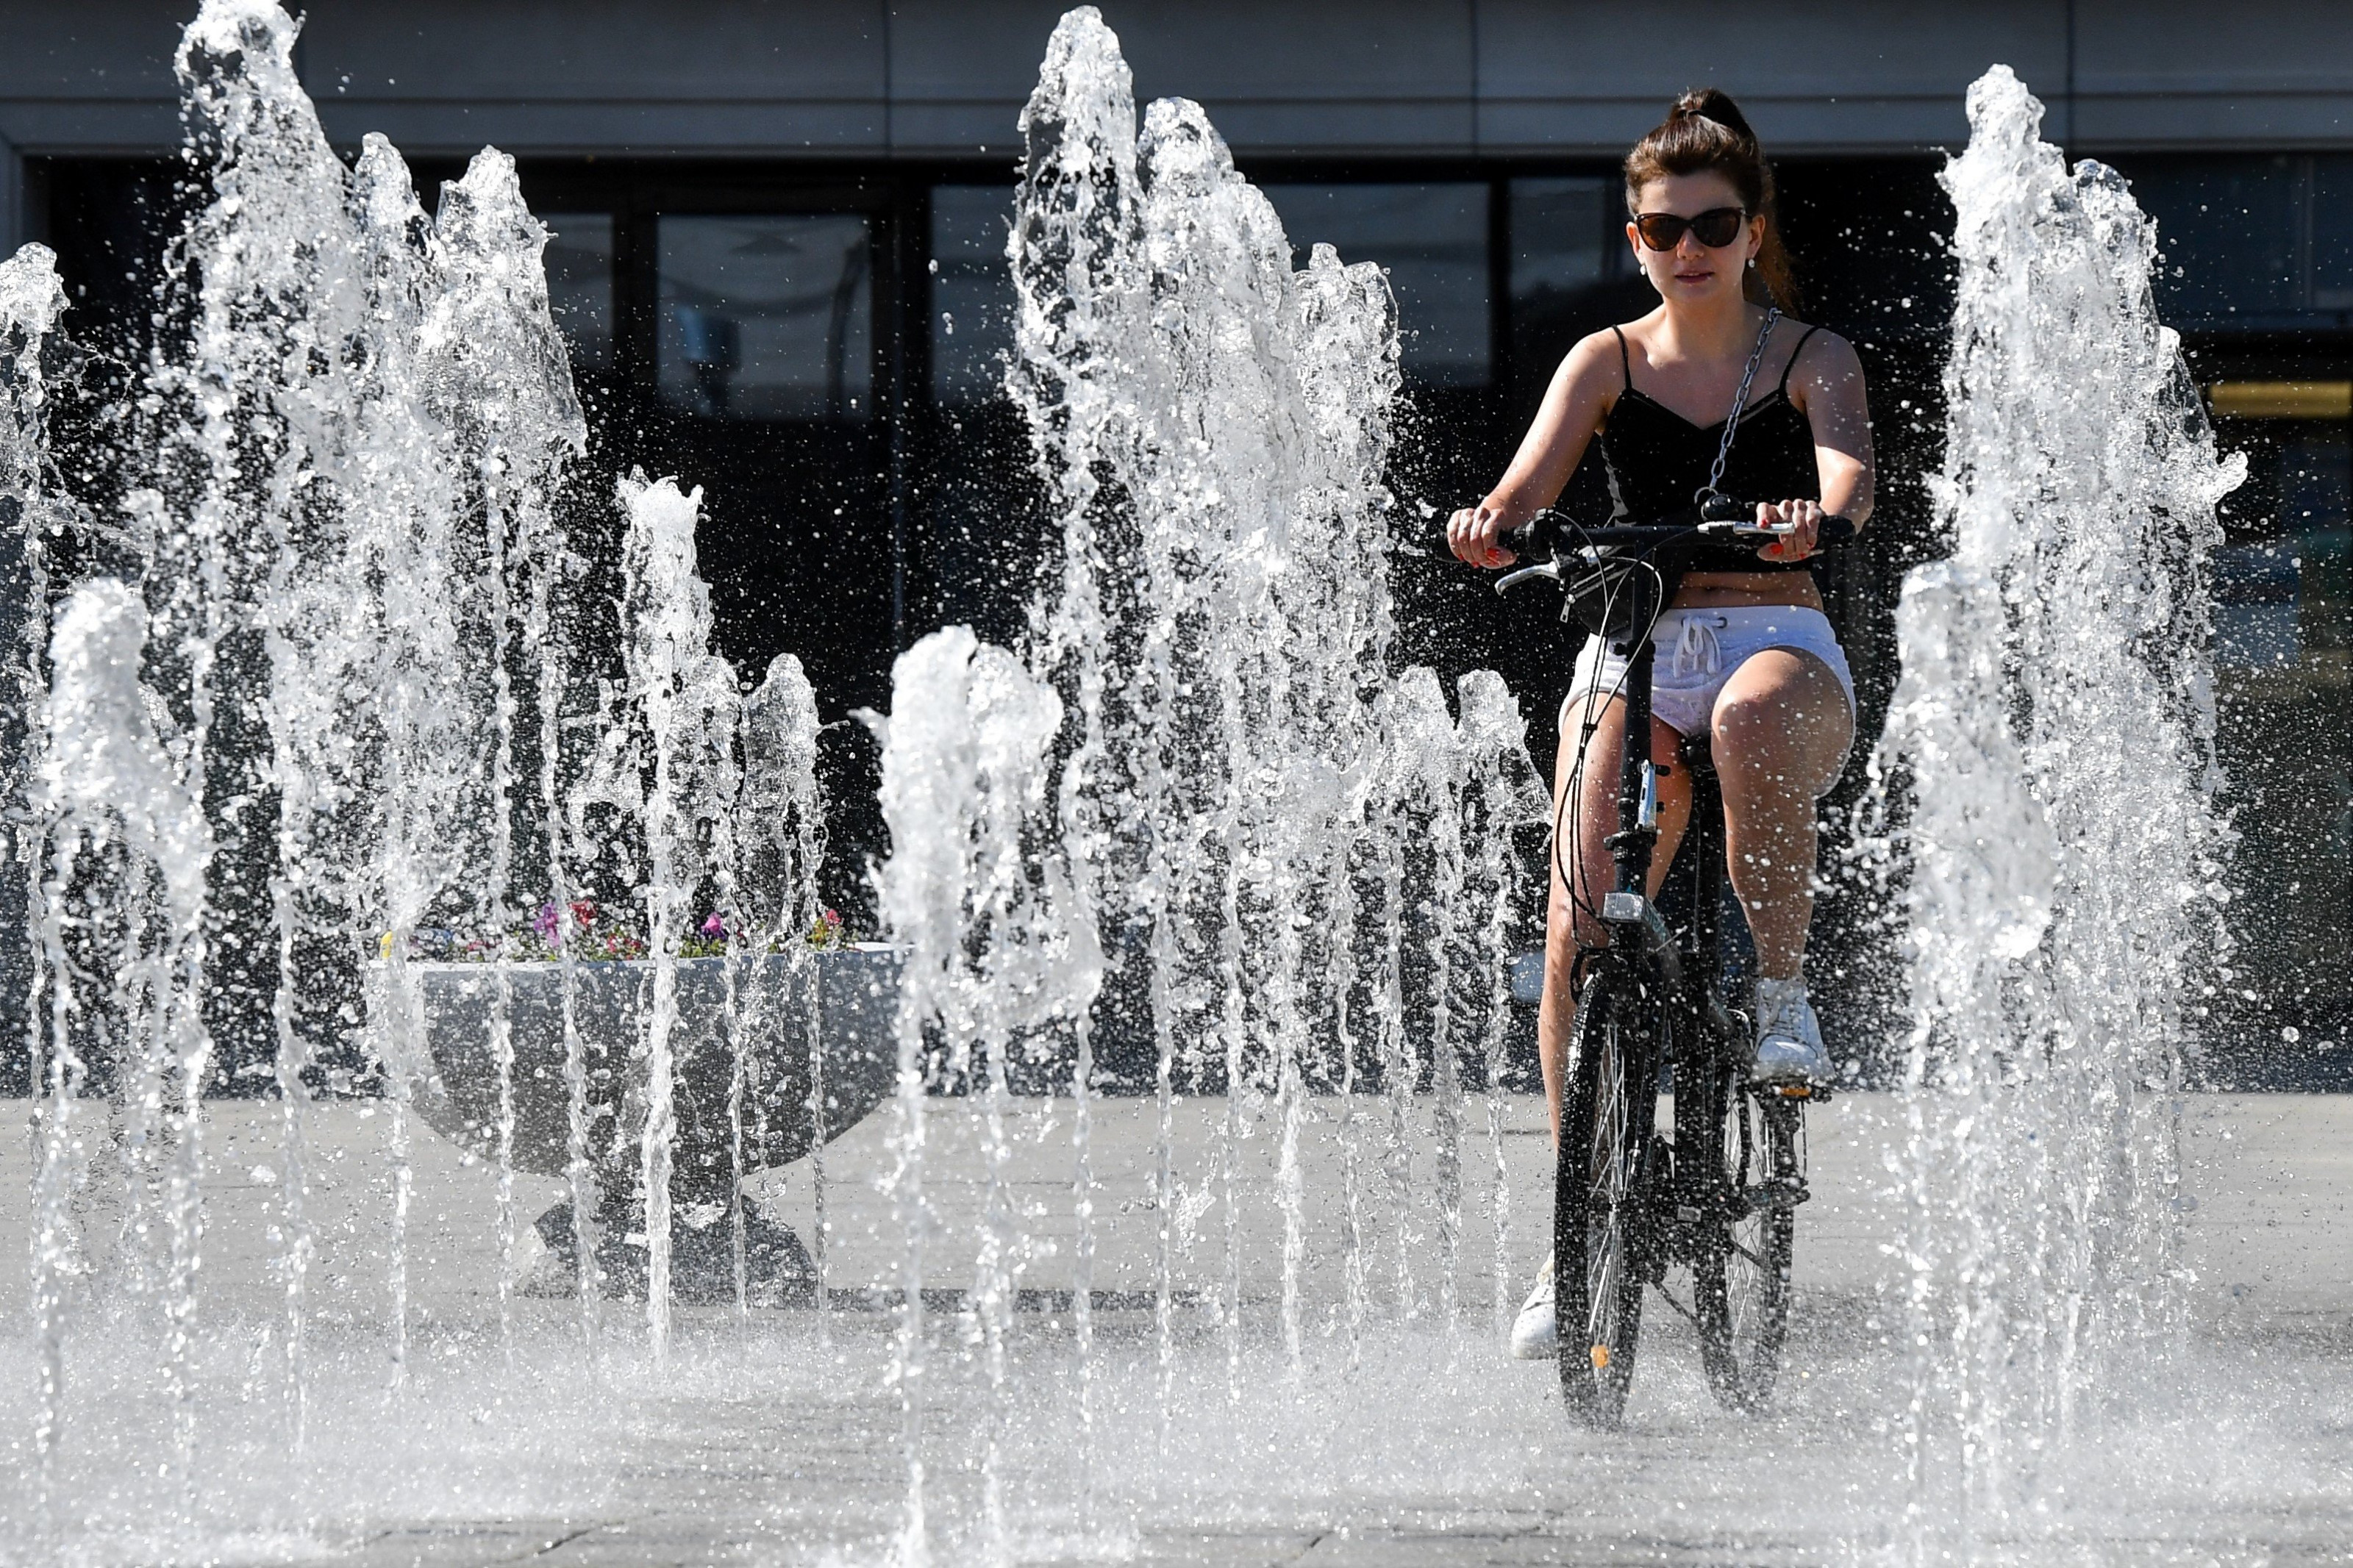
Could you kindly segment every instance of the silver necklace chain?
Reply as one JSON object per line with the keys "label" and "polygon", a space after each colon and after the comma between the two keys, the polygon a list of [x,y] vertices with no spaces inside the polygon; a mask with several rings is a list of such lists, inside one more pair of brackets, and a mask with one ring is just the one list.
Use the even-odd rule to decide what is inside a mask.
{"label": "silver necklace chain", "polygon": [[1778,306],[1768,306],[1767,314],[1756,343],[1747,360],[1712,468],[1705,494],[1714,494],[1717,491],[1749,393],[1770,333],[1780,316]]}

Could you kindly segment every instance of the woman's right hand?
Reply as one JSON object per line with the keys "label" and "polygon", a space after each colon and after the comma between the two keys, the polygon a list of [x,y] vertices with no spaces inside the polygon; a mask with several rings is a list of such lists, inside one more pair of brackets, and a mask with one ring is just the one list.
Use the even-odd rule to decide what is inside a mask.
{"label": "woman's right hand", "polygon": [[1459,510],[1450,516],[1445,531],[1451,554],[1469,564],[1486,569],[1500,569],[1515,563],[1517,555],[1500,542],[1502,536],[1520,521],[1504,508],[1484,500],[1476,506]]}

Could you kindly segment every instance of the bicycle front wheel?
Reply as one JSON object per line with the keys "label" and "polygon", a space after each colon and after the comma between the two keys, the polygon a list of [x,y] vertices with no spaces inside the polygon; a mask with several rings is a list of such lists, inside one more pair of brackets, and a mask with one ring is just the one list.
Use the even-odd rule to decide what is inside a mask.
{"label": "bicycle front wheel", "polygon": [[1561,1384],[1571,1415],[1594,1426],[1611,1426],[1620,1421],[1635,1369],[1643,1284],[1647,1270],[1643,1169],[1657,1107],[1657,1058],[1651,1016],[1631,983],[1605,970],[1589,979],[1580,999],[1574,1030],[1556,1167],[1555,1232],[1556,1304]]}
{"label": "bicycle front wheel", "polygon": [[1703,1112],[1711,1133],[1721,1138],[1701,1168],[1719,1172],[1715,1205],[1716,1217],[1694,1258],[1694,1304],[1706,1379],[1718,1401],[1729,1409],[1756,1413],[1767,1404],[1778,1379],[1788,1315],[1795,1204],[1804,1190],[1795,1106],[1751,1090],[1742,1065],[1719,1067],[1709,1078],[1710,1102]]}

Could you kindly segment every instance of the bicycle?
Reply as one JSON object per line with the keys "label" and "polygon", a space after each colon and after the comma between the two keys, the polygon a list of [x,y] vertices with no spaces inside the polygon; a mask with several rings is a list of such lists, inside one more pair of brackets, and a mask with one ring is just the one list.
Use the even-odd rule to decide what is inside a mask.
{"label": "bicycle", "polygon": [[[1608,945],[1587,953],[1567,1064],[1556,1164],[1554,1249],[1561,1386],[1572,1415],[1605,1429],[1620,1423],[1635,1370],[1645,1285],[1695,1325],[1710,1391],[1727,1409],[1753,1413],[1767,1405],[1778,1376],[1787,1325],[1795,1211],[1806,1199],[1803,1106],[1830,1097],[1820,1085],[1750,1082],[1749,1020],[1725,1004],[1720,969],[1725,852],[1721,800],[1704,733],[1686,738],[1679,752],[1694,783],[1692,821],[1667,881],[1688,898],[1689,919],[1673,930],[1646,891],[1658,830],[1658,768],[1638,739],[1623,747],[1617,832],[1607,838],[1616,876],[1598,911]],[[1755,506],[1709,495],[1689,521],[1584,529],[1548,510],[1519,533],[1523,557],[1549,545],[1552,558],[1510,571],[1496,584],[1499,594],[1538,578],[1560,584],[1564,615],[1631,648],[1622,690],[1627,737],[1647,737],[1651,721],[1652,626],[1664,606],[1665,577],[1658,563],[1682,542],[1777,538],[1754,525]],[[1671,1137],[1656,1128],[1662,1068],[1673,1077]],[[1690,1305],[1668,1290],[1667,1272],[1678,1264],[1692,1270]],[[1852,538],[1852,525],[1831,516],[1820,530],[1824,546]],[[1556,816],[1553,854],[1563,854]]]}

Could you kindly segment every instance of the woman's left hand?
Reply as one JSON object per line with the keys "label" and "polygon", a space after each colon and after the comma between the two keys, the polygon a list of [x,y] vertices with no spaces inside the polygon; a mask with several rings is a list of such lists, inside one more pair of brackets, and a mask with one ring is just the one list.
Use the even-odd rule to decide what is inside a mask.
{"label": "woman's left hand", "polygon": [[1803,560],[1816,553],[1820,527],[1825,515],[1817,500],[1801,499],[1757,504],[1757,527],[1789,530],[1783,538],[1757,549],[1760,559],[1775,562],[1792,562]]}

